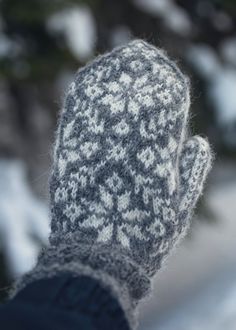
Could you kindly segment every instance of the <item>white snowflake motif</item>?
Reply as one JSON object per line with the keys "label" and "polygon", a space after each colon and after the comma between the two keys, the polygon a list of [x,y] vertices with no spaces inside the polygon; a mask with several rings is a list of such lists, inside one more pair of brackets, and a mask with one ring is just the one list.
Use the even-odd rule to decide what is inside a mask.
{"label": "white snowflake motif", "polygon": [[[152,96],[152,88],[149,88],[149,86],[145,86],[146,81],[143,80],[143,77],[133,79],[129,74],[122,73],[118,81],[119,82],[113,81],[102,85],[107,88],[107,93],[97,102],[103,105],[108,106],[112,114],[120,113],[124,112],[127,105],[127,110],[133,115],[135,121],[137,121],[141,107],[154,107],[154,102]],[[144,91],[137,93],[137,85],[143,85]],[[127,88],[129,90],[129,94],[126,98],[122,97],[127,94]]]}
{"label": "white snowflake motif", "polygon": [[130,236],[134,236],[143,241],[145,238],[142,233],[141,228],[138,223],[138,219],[142,220],[150,216],[150,212],[146,212],[138,209],[139,208],[132,209],[130,206],[130,201],[131,191],[124,189],[125,185],[121,177],[114,171],[111,176],[106,179],[103,185],[99,184],[99,202],[90,204],[90,210],[93,210],[93,214],[87,218],[81,226],[85,228],[95,228],[98,232],[97,242],[106,243],[112,240],[118,241],[123,247],[128,248],[130,247]]}
{"label": "white snowflake motif", "polygon": [[[122,212],[126,212],[128,210],[130,202],[130,196],[131,192],[124,190],[124,183],[121,177],[114,171],[111,176],[106,179],[103,185],[99,185],[99,197],[100,201],[95,205],[91,205],[94,211],[93,215],[88,218],[82,226],[88,228],[95,228],[98,230],[98,234],[97,241],[105,243],[115,239],[121,243],[124,247],[129,248],[129,239],[124,230],[126,225],[122,218],[122,222],[118,219],[122,217]],[[110,215],[108,211],[116,209],[118,211],[114,214]],[[96,214],[95,210],[99,210],[99,214]],[[111,216],[113,217],[111,222]],[[107,214],[109,216],[104,216]],[[130,223],[130,221],[126,221]]]}

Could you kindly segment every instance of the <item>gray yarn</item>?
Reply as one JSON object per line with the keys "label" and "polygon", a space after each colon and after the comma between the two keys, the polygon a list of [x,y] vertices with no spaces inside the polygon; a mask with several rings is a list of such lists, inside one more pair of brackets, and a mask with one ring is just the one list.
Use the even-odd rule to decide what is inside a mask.
{"label": "gray yarn", "polygon": [[[51,278],[58,275],[58,274],[69,273],[74,277],[81,276],[88,276],[100,282],[103,287],[111,292],[116,298],[122,307],[132,329],[137,327],[136,306],[136,302],[130,298],[128,283],[124,283],[121,287],[118,280],[108,274],[102,269],[96,269],[96,271],[86,263],[81,263],[75,255],[71,256],[71,254],[65,255],[63,250],[52,248],[45,253],[45,251],[41,252],[42,259],[32,271],[23,276],[23,280],[17,281],[11,293],[10,293],[12,297],[19,291],[25,288],[26,286],[34,281],[47,278]],[[48,258],[44,256],[50,256]]]}
{"label": "gray yarn", "polygon": [[[186,139],[186,129],[190,99],[189,94],[189,81],[176,66],[163,52],[143,41],[136,40],[96,59],[78,72],[68,91],[57,131],[54,158],[54,164],[50,184],[52,215],[50,247],[40,255],[36,268],[26,279],[32,281],[51,269],[71,268],[67,265],[78,263],[93,270],[97,274],[105,274],[116,281],[120,290],[116,291],[120,301],[126,287],[130,301],[129,306],[136,306],[141,298],[145,297],[150,290],[150,279],[161,266],[165,258],[186,232],[197,200],[202,191],[204,182],[211,165],[211,155],[209,146],[207,141],[198,136]],[[127,317],[133,325],[133,317],[130,308]],[[70,272],[79,274],[80,270],[76,272],[73,266]]]}

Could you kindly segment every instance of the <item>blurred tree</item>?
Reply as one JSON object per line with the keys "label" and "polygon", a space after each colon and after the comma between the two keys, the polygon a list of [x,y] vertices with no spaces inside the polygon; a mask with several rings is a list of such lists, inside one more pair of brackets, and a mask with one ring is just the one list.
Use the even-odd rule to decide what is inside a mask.
{"label": "blurred tree", "polygon": [[[96,33],[97,37],[95,53],[103,52],[112,47],[114,43],[124,42],[131,37],[142,37],[166,49],[170,54],[179,59],[181,66],[198,79],[193,79],[194,94],[201,97],[194,97],[194,104],[193,108],[195,121],[194,128],[197,132],[205,133],[213,139],[217,136],[217,130],[214,109],[207,99],[205,84],[199,75],[186,60],[186,53],[191,44],[205,44],[212,47],[217,54],[220,44],[224,39],[235,34],[235,16],[236,5],[234,0],[198,0],[191,2],[184,0],[179,0],[175,3],[170,0],[164,1],[124,0],[115,1],[103,0],[53,0],[49,1],[43,0],[2,0],[0,4],[1,18],[1,42],[6,49],[0,57],[0,64],[1,80],[4,85],[5,92],[10,100],[7,105],[1,105],[0,116],[5,117],[10,115],[2,113],[10,111],[14,126],[10,132],[15,136],[14,142],[7,146],[0,141],[0,151],[10,151],[26,159],[31,168],[41,168],[43,162],[48,162],[48,156],[45,160],[36,159],[31,155],[45,154],[45,146],[50,144],[55,123],[56,112],[60,98],[55,85],[60,74],[67,72],[72,72],[80,66],[85,61],[74,54],[66,41],[65,34],[61,33],[56,34],[48,28],[48,23],[53,15],[80,6],[87,6],[91,11],[96,22]],[[228,150],[227,145],[222,141],[217,141],[221,149]],[[60,23],[63,33],[63,16]],[[168,11],[168,20],[164,11]]]}
{"label": "blurred tree", "polygon": [[[188,57],[189,51],[194,47],[203,46],[213,55],[206,57],[207,51],[203,57],[208,61],[206,68],[212,65],[214,57],[217,68],[231,68],[236,80],[236,61],[229,64],[222,45],[225,40],[236,40],[236,2],[232,0],[197,0],[193,1],[181,0],[80,0],[0,0],[0,7],[0,157],[18,157],[25,160],[28,166],[31,183],[39,194],[45,195],[50,159],[50,151],[58,109],[60,109],[62,92],[74,71],[92,57],[134,37],[144,38],[160,47],[165,48],[172,57],[178,58],[179,64],[191,77],[193,94],[192,117],[192,132],[207,135],[218,153],[232,157],[236,157],[236,145],[228,144],[224,136],[227,129],[232,137],[236,136],[236,114],[230,122],[230,128],[218,124],[216,106],[218,101],[214,103],[210,98],[214,85],[211,77],[206,78],[199,66],[195,67]],[[193,62],[200,61],[197,56]],[[223,92],[219,89],[218,96]],[[210,74],[215,71],[214,67]]]}

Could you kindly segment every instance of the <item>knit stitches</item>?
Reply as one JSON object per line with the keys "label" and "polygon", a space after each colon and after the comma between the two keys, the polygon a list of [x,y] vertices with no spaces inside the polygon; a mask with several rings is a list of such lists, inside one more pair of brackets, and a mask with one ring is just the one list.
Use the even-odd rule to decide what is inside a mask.
{"label": "knit stitches", "polygon": [[96,270],[102,271],[112,277],[122,285],[126,286],[134,306],[146,295],[150,287],[150,277],[154,275],[171,249],[185,233],[189,225],[189,221],[198,198],[202,191],[203,185],[211,164],[211,153],[207,141],[200,137],[186,138],[186,131],[189,103],[189,81],[176,66],[163,52],[143,41],[136,40],[96,59],[78,72],[68,91],[58,127],[54,156],[54,164],[50,184],[52,217],[50,241],[51,247],[43,253],[37,267],[47,264],[49,270],[54,261],[50,256],[51,250],[55,260],[55,250],[60,250],[63,256],[64,264],[77,261]]}

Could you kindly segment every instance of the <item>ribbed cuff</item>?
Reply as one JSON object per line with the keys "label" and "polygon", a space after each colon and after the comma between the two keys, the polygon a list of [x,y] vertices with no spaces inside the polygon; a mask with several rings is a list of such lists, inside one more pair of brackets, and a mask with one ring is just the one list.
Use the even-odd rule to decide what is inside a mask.
{"label": "ribbed cuff", "polygon": [[128,257],[122,254],[118,248],[114,247],[108,247],[98,244],[91,245],[91,244],[80,243],[76,240],[71,239],[69,243],[63,240],[60,244],[51,246],[43,250],[38,258],[38,262],[35,268],[16,283],[13,294],[17,292],[32,282],[40,279],[47,278],[58,275],[62,272],[70,272],[73,276],[86,275],[99,281],[104,288],[108,289],[119,302],[123,309],[131,328],[136,328],[136,313],[138,302],[150,292],[150,280],[138,265],[137,265]]}

